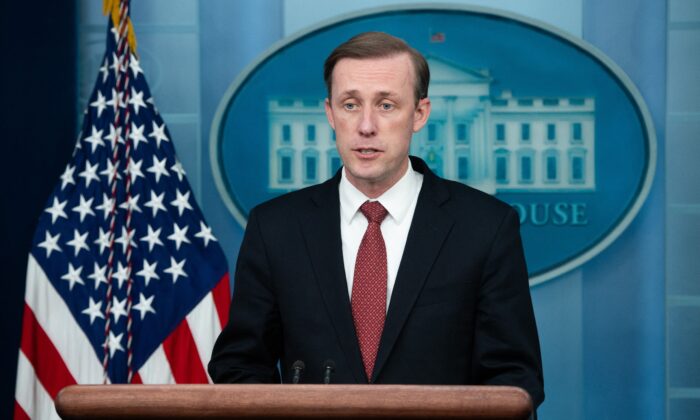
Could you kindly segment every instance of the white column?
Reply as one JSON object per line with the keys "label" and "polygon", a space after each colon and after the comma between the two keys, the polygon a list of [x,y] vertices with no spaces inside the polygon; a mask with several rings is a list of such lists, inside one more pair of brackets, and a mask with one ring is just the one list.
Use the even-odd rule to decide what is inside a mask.
{"label": "white column", "polygon": [[446,116],[444,128],[445,134],[444,142],[443,165],[443,177],[450,179],[456,179],[455,162],[455,145],[456,141],[454,115],[454,105],[456,100],[456,96],[445,97],[446,111]]}

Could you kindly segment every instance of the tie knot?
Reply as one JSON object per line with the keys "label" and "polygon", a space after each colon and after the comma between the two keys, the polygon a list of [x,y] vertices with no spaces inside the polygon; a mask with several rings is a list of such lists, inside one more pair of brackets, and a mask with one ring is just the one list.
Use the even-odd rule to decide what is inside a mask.
{"label": "tie knot", "polygon": [[381,224],[385,217],[387,216],[388,212],[378,201],[367,201],[361,205],[360,210],[371,224],[373,222]]}

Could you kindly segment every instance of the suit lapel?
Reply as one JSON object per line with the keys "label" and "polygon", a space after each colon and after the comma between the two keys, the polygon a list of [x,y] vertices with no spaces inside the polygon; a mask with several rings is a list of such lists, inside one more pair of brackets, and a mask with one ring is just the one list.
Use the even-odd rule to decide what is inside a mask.
{"label": "suit lapel", "polygon": [[449,194],[443,182],[430,172],[423,162],[413,160],[412,164],[417,171],[425,173],[423,183],[399,268],[387,315],[374,370],[372,381],[376,379],[392,350],[398,336],[405,323],[422,288],[442,245],[454,222],[451,216],[439,206],[449,198]]}
{"label": "suit lapel", "polygon": [[306,217],[302,218],[302,229],[317,281],[329,316],[335,329],[336,334],[350,366],[357,383],[366,382],[366,378],[353,322],[344,269],[340,233],[340,209],[338,189],[339,172],[334,178],[321,185],[313,198],[313,203]]}

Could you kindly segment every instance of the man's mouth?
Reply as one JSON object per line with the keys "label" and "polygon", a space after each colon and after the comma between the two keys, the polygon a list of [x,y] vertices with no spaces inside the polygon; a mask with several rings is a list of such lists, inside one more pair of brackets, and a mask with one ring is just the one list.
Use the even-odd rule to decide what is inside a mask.
{"label": "man's mouth", "polygon": [[363,155],[369,155],[380,151],[378,149],[370,148],[357,148],[359,149],[354,149],[358,152]]}

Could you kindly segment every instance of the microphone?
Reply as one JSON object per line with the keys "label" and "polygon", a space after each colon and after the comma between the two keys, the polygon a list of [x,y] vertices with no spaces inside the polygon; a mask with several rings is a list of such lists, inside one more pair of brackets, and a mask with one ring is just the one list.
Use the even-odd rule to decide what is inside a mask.
{"label": "microphone", "polygon": [[293,363],[292,368],[293,375],[292,378],[292,383],[294,384],[298,384],[300,380],[301,376],[302,373],[305,368],[305,365],[303,361],[299,360],[298,360]]}
{"label": "microphone", "polygon": [[323,366],[324,372],[324,384],[329,384],[331,379],[331,375],[333,371],[334,372],[335,368],[335,364],[333,360],[329,359],[328,359],[324,362]]}

